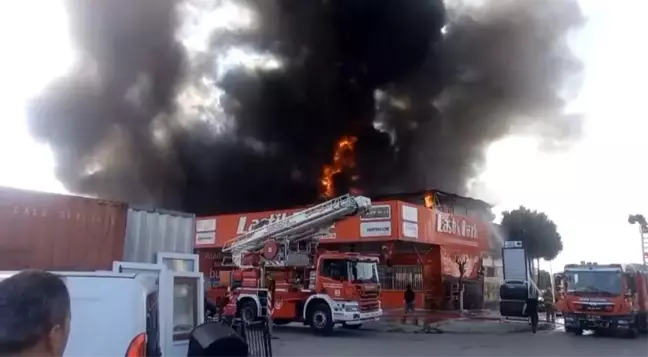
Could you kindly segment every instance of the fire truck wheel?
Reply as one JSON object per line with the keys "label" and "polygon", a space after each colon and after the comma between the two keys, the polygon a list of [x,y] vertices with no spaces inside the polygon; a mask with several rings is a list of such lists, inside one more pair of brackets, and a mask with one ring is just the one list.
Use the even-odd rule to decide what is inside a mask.
{"label": "fire truck wheel", "polygon": [[309,325],[315,332],[323,334],[327,334],[333,331],[334,324],[332,318],[331,310],[327,304],[323,303],[319,303],[313,307],[309,315]]}
{"label": "fire truck wheel", "polygon": [[349,325],[345,323],[345,324],[341,325],[345,328],[348,329],[356,330],[361,328],[362,324]]}
{"label": "fire truck wheel", "polygon": [[239,313],[242,320],[248,323],[254,322],[257,318],[257,306],[256,301],[249,299],[243,301],[240,305],[239,309]]}
{"label": "fire truck wheel", "polygon": [[627,338],[634,339],[638,337],[639,333],[637,329],[633,326],[632,325],[628,331],[627,330],[626,336]]}
{"label": "fire truck wheel", "polygon": [[565,332],[570,333],[572,333],[578,336],[582,335],[583,334],[583,330],[578,328],[567,328],[566,327]]}

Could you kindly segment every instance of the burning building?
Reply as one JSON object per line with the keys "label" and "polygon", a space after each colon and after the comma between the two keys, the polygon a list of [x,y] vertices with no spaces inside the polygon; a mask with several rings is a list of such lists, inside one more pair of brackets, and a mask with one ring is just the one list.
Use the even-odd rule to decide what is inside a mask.
{"label": "burning building", "polygon": [[212,248],[246,230],[251,220],[272,219],[341,192],[358,192],[377,199],[371,215],[339,223],[322,245],[336,245],[340,249],[375,251],[384,244],[394,251],[393,265],[382,270],[386,299],[396,299],[405,280],[413,281],[426,305],[445,305],[444,276],[457,276],[454,261],[465,262],[467,279],[477,281],[480,252],[488,247],[489,211],[484,203],[438,192],[426,192],[406,197],[383,193],[416,191],[431,187],[466,195],[468,182],[482,170],[486,146],[512,133],[533,133],[557,147],[579,137],[580,117],[565,113],[565,83],[582,68],[566,44],[566,35],[584,22],[576,0],[537,0],[468,2],[435,0],[328,1],[232,0],[130,0],[127,5],[115,0],[67,0],[67,9],[73,44],[80,58],[71,72],[53,81],[28,107],[28,123],[32,136],[50,147],[55,157],[57,176],[70,192],[139,204],[150,204],[218,217],[218,241],[204,245]]}
{"label": "burning building", "polygon": [[[490,250],[491,229],[490,206],[484,202],[436,191],[389,196],[374,201],[371,210],[363,215],[335,223],[320,241],[319,250],[346,251],[369,254],[382,255],[378,273],[383,291],[382,298],[383,307],[402,307],[403,292],[407,284],[411,284],[416,293],[416,303],[419,308],[444,309],[456,309],[458,300],[457,288],[459,277],[465,282],[465,308],[481,308],[484,301],[484,277],[483,258]],[[209,272],[217,285],[223,279],[219,274],[220,250],[227,241],[250,230],[261,222],[271,223],[294,213],[300,209],[283,210],[203,217],[197,220],[213,221],[214,230],[211,241],[204,239],[203,231],[198,233],[196,246],[200,254],[204,272]],[[426,200],[434,204],[423,205]]]}

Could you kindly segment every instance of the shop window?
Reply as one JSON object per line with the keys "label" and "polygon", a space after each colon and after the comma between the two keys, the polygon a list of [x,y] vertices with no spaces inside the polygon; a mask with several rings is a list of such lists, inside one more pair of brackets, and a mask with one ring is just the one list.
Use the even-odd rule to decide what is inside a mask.
{"label": "shop window", "polygon": [[381,284],[381,288],[385,290],[405,290],[407,285],[411,283],[413,291],[423,291],[422,267],[419,265],[395,265],[391,267],[379,266],[379,273]]}

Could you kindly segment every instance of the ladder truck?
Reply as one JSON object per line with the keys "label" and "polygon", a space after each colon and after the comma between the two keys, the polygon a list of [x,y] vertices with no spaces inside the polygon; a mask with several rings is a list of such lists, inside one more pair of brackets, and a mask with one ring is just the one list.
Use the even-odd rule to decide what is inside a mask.
{"label": "ladder truck", "polygon": [[309,326],[315,332],[325,334],[332,331],[336,324],[351,329],[358,329],[364,322],[377,320],[382,314],[380,299],[380,287],[377,269],[378,257],[362,255],[357,253],[330,251],[318,251],[319,238],[337,221],[365,213],[371,208],[371,199],[361,196],[345,195],[297,212],[293,215],[253,229],[225,243],[222,250],[224,255],[223,267],[232,266],[227,302],[223,310],[223,316],[227,318],[239,317],[246,322],[271,317],[274,324],[278,325],[299,322]]}

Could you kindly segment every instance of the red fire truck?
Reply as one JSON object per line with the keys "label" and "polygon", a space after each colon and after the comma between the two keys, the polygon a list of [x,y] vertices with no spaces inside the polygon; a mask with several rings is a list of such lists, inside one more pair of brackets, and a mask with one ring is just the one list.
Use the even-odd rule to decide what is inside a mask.
{"label": "red fire truck", "polygon": [[286,324],[292,322],[301,322],[319,333],[329,333],[337,323],[349,329],[357,329],[366,321],[377,320],[382,314],[380,303],[380,287],[377,268],[379,258],[355,253],[317,250],[320,237],[328,233],[329,228],[334,222],[365,213],[371,206],[371,200],[367,197],[344,195],[251,230],[227,242],[222,249],[224,256],[221,269],[232,267],[227,304],[224,309],[224,316],[237,316],[249,321],[271,315],[274,324]]}
{"label": "red fire truck", "polygon": [[604,331],[621,331],[632,337],[636,336],[638,332],[648,332],[648,269],[644,266],[637,264],[626,265],[616,264],[601,265],[594,263],[587,263],[565,265],[564,273],[560,276],[559,283],[561,292],[557,307],[564,315],[566,332],[581,335],[583,330]]}

